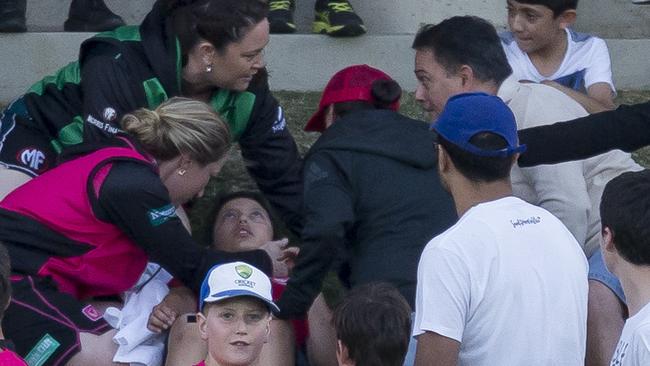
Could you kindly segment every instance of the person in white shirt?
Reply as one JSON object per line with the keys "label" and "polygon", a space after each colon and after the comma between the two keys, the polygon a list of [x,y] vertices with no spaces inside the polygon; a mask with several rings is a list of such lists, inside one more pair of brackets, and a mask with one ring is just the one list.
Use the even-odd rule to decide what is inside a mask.
{"label": "person in white shirt", "polygon": [[438,134],[438,169],[442,183],[451,193],[460,219],[455,225],[429,242],[419,262],[414,328],[413,335],[417,337],[416,365],[486,365],[584,365],[587,307],[587,261],[575,238],[559,220],[547,211],[512,196],[509,174],[511,167],[526,147],[518,144],[516,124],[512,112],[498,97],[480,93],[465,93],[450,98],[443,112],[432,127]]}
{"label": "person in white shirt", "polygon": [[629,313],[621,336],[611,361],[610,366],[643,366],[650,365],[650,199],[650,169],[637,172],[627,172],[613,179],[607,184],[603,193],[600,207],[602,224],[602,238],[601,250],[606,265],[620,280],[626,297]]}
{"label": "person in white shirt", "polygon": [[[570,120],[588,114],[579,104],[563,93],[547,85],[518,82],[513,75],[496,30],[490,23],[480,18],[469,16],[462,16],[447,19],[435,25],[425,25],[416,36],[412,47],[416,50],[415,61],[415,73],[419,83],[416,93],[416,99],[435,119],[451,96],[464,92],[479,91],[499,96],[513,112],[519,129],[552,124],[556,121]],[[511,176],[514,195],[530,203],[543,207],[561,220],[576,238],[590,260],[587,366],[601,366],[610,359],[624,324],[625,308],[624,298],[617,279],[606,270],[598,251],[600,236],[600,219],[598,207],[602,190],[608,181],[623,172],[643,169],[632,160],[630,154],[619,151],[612,151],[589,159],[551,165],[544,165],[528,168],[513,167]]]}
{"label": "person in white shirt", "polygon": [[510,31],[502,34],[503,47],[517,79],[543,83],[559,90],[573,98],[592,114],[614,108],[613,98],[615,93],[612,77],[610,56],[605,41],[597,37],[572,31],[570,28],[576,20],[578,0],[507,0],[508,24]]}

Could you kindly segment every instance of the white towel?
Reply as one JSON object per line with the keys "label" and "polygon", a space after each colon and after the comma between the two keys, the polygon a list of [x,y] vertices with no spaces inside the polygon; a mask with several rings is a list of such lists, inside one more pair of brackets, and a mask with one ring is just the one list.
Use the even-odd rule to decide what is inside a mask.
{"label": "white towel", "polygon": [[118,331],[113,338],[114,342],[118,345],[118,349],[113,359],[114,362],[128,363],[132,365],[155,366],[162,365],[165,335],[152,332],[147,328],[148,319],[154,306],[158,305],[170,291],[167,284],[172,278],[170,274],[155,263],[149,263],[137,284],[130,290],[125,293],[124,305],[121,310],[114,307],[108,308],[104,315],[105,320]]}

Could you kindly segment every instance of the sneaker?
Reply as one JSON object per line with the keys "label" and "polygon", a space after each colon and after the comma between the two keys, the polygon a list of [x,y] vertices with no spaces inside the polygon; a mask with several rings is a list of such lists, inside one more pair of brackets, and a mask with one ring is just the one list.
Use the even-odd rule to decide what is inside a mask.
{"label": "sneaker", "polygon": [[69,10],[69,17],[64,23],[64,30],[74,32],[98,32],[109,31],[126,24],[122,18],[112,12],[106,5],[103,0],[72,0]]}
{"label": "sneaker", "polygon": [[315,19],[313,23],[313,32],[324,34],[335,37],[349,37],[358,36],[366,33],[366,28],[362,20],[354,11],[350,3],[346,0],[317,0],[315,7]]}
{"label": "sneaker", "polygon": [[26,12],[26,0],[0,0],[0,33],[19,33],[26,32],[26,20],[25,16]]}
{"label": "sneaker", "polygon": [[270,10],[268,16],[270,27],[270,32],[274,34],[280,34],[293,33],[296,31],[296,27],[293,18],[295,7],[295,0],[270,0],[269,3]]}

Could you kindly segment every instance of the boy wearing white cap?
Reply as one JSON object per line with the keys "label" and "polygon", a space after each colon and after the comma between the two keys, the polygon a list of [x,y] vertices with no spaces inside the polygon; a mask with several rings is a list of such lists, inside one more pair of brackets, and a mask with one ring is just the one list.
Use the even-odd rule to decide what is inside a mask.
{"label": "boy wearing white cap", "polygon": [[200,311],[197,315],[200,335],[208,343],[208,353],[205,360],[194,366],[256,365],[263,345],[268,341],[270,331],[271,311],[279,311],[278,307],[272,302],[271,283],[268,277],[260,270],[243,262],[234,262],[215,266],[208,273],[202,284],[200,295]]}

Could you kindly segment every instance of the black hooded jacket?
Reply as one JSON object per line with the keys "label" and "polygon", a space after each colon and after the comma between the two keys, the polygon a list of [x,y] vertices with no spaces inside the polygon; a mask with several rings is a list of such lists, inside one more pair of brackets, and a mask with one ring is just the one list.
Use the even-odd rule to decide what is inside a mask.
{"label": "black hooded jacket", "polygon": [[350,272],[344,280],[352,286],[375,281],[389,282],[397,287],[413,308],[418,261],[423,248],[432,238],[452,225],[457,217],[451,197],[442,187],[437,172],[437,160],[433,145],[434,136],[425,123],[410,119],[390,110],[369,110],[353,112],[338,120],[313,145],[306,158],[304,172],[304,201],[305,223],[302,234],[303,244],[286,289],[278,304],[281,310],[280,317],[287,318],[299,316],[305,312],[321,289],[322,282],[332,263],[342,258]]}

